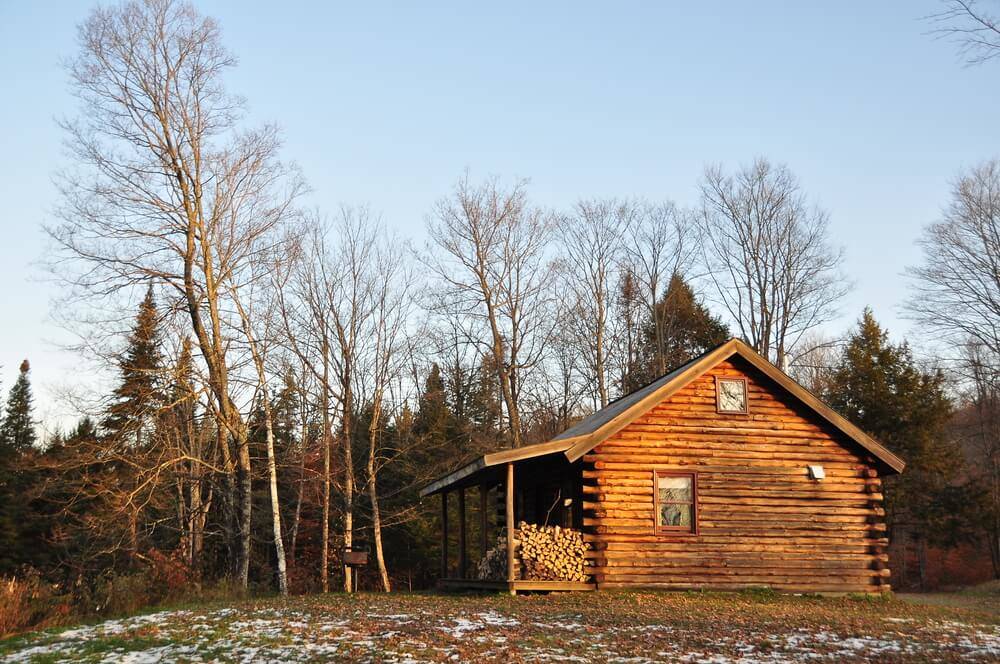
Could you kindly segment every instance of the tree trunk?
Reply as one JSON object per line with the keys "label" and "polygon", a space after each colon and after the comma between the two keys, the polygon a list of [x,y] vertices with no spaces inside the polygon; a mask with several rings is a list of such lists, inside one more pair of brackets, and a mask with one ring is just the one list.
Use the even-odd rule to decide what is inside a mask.
{"label": "tree trunk", "polygon": [[263,407],[265,420],[270,499],[272,511],[272,527],[276,557],[279,591],[281,595],[287,596],[288,591],[286,561],[283,541],[279,499],[273,428],[272,412],[266,387],[263,383],[263,377],[261,377]]}
{"label": "tree trunk", "polygon": [[305,466],[308,432],[308,423],[307,419],[306,408],[302,408],[302,422],[300,460],[298,484],[294,515],[290,536],[290,543],[289,560],[294,567],[296,560],[296,554],[297,538],[301,517],[301,510],[304,496],[305,474]]}
{"label": "tree trunk", "polygon": [[239,513],[240,517],[239,529],[240,535],[240,545],[237,575],[238,580],[242,588],[248,588],[250,556],[251,558],[252,492],[251,460],[249,449],[248,432],[241,426],[238,442],[238,448],[239,470],[238,474],[241,504]]}
{"label": "tree trunk", "polygon": [[378,496],[376,465],[377,437],[382,406],[382,394],[377,394],[375,400],[371,422],[369,428],[369,447],[367,465],[369,498],[371,503],[373,526],[373,541],[376,559],[383,589],[386,593],[391,591],[390,581],[385,562],[383,550],[380,512]]}
{"label": "tree trunk", "polygon": [[331,451],[332,429],[330,414],[329,370],[329,345],[324,332],[323,351],[322,403],[323,413],[323,476],[322,519],[321,535],[322,539],[321,552],[321,586],[324,593],[329,592],[329,534],[330,512],[331,482]]}
{"label": "tree trunk", "polygon": [[[353,544],[354,471],[353,466],[352,443],[353,395],[349,379],[344,381],[343,394],[342,424],[344,448],[344,493],[343,544],[345,549],[350,548]],[[352,568],[344,565],[344,590],[348,593],[352,592]],[[345,363],[345,376],[350,376],[349,363]]]}

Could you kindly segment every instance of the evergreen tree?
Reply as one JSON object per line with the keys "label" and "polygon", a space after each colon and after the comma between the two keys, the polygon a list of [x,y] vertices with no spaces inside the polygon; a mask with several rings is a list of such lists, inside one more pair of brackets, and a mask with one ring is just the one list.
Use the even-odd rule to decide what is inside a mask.
{"label": "evergreen tree", "polygon": [[963,487],[956,483],[963,459],[960,449],[948,435],[947,427],[953,409],[946,392],[941,371],[923,371],[917,365],[907,344],[892,345],[870,310],[866,309],[856,329],[850,336],[839,363],[831,374],[826,400],[833,407],[905,460],[908,466],[901,475],[888,477],[883,483],[890,535],[908,533],[920,541],[950,544],[963,537],[967,529],[963,523],[967,517],[962,506],[970,507],[973,502],[962,499]]}
{"label": "evergreen tree", "polygon": [[641,321],[635,359],[625,380],[624,392],[629,393],[660,377],[661,357],[663,365],[668,371],[685,363],[709,349],[726,341],[730,335],[728,327],[699,301],[692,288],[680,274],[675,273],[657,304],[655,317],[646,312]]}
{"label": "evergreen tree", "polygon": [[157,309],[151,284],[140,306],[125,352],[119,358],[120,383],[113,393],[114,400],[101,424],[107,434],[124,444],[142,444],[152,425],[151,421],[163,404],[162,385],[162,359]]}
{"label": "evergreen tree", "polygon": [[453,432],[454,420],[448,401],[446,389],[439,365],[435,362],[431,367],[425,382],[424,388],[418,399],[418,410],[414,417],[412,430],[414,434],[433,441],[439,445],[444,443]]}
{"label": "evergreen tree", "polygon": [[0,428],[0,458],[27,452],[36,442],[36,435],[32,418],[33,400],[29,378],[30,364],[26,358],[21,364],[19,377],[10,391],[2,424]]}
{"label": "evergreen tree", "polygon": [[647,318],[643,331],[647,364],[655,359],[657,351],[663,355],[665,366],[669,369],[683,364],[713,347],[726,341],[730,335],[728,327],[698,300],[693,290],[680,274],[674,273],[666,290],[656,306],[662,332],[662,346],[657,350],[656,327],[652,317]]}
{"label": "evergreen tree", "polygon": [[273,432],[279,456],[286,457],[297,444],[300,432],[300,400],[301,392],[293,370],[290,366],[286,366],[282,379],[282,386],[272,401]]}

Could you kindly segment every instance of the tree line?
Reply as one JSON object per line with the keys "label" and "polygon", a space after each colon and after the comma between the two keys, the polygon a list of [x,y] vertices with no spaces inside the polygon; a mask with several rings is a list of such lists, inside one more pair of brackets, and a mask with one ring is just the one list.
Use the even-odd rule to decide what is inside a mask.
{"label": "tree line", "polygon": [[114,389],[82,399],[87,413],[72,430],[35,442],[26,362],[10,394],[1,431],[0,574],[23,574],[27,567],[76,594],[92,593],[98,579],[141,578],[145,584],[226,580],[238,588],[265,587],[283,592],[353,587],[352,570],[339,564],[345,547],[370,546],[373,562],[362,585],[385,590],[427,586],[436,556],[436,511],[416,498],[421,485],[485,450],[545,441],[579,419],[736,334],[907,459],[911,470],[886,485],[891,522],[929,543],[989,537],[996,567],[1000,521],[996,418],[998,368],[1000,168],[992,161],[959,177],[947,214],[924,233],[925,261],[913,269],[912,316],[943,343],[933,367],[915,359],[907,344],[893,345],[869,311],[845,340],[823,339],[816,330],[836,317],[849,284],[824,211],[807,197],[790,168],[761,158],[739,168],[706,167],[695,208],[635,199],[582,199],[568,210],[548,210],[531,201],[528,182],[464,176],[427,213],[423,246],[393,234],[371,208],[346,206],[331,213],[304,209],[307,186],[297,167],[283,159],[277,128],[247,126],[242,100],[225,90],[225,74],[235,63],[214,20],[175,0],[142,0],[94,10],[80,29],[79,52],[67,67],[81,112],[62,124],[74,163],[59,175],[59,218],[46,229],[54,244],[52,268],[67,294],[57,310],[80,334],[79,351],[114,375]]}

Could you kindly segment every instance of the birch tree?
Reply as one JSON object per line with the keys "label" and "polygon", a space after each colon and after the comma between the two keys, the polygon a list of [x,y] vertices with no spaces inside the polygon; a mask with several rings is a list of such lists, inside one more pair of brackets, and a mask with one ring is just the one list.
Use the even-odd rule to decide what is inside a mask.
{"label": "birch tree", "polygon": [[222,45],[218,24],[179,0],[137,0],[94,10],[79,29],[79,54],[67,65],[72,88],[80,104],[80,116],[62,123],[73,164],[60,177],[59,223],[48,229],[57,247],[56,266],[75,296],[103,302],[140,283],[159,282],[175,295],[174,305],[184,312],[206,370],[227,484],[224,499],[233,518],[234,577],[245,587],[248,581],[251,534],[251,466],[245,422],[236,401],[230,373],[230,336],[235,329],[226,302],[232,276],[251,260],[285,222],[304,186],[295,169],[279,161],[280,142],[276,128],[243,129],[243,100],[226,92],[224,77],[236,60]]}
{"label": "birch tree", "polygon": [[319,218],[313,218],[307,226],[298,260],[293,262],[284,287],[278,289],[278,308],[282,322],[285,343],[317,386],[319,407],[322,420],[321,449],[323,468],[322,472],[320,585],[323,592],[329,592],[331,502],[333,483],[333,407],[338,395],[333,368],[334,332],[329,316],[329,303],[335,299],[340,288],[340,279],[330,260],[328,252],[328,227]]}
{"label": "birch tree", "polygon": [[368,275],[373,288],[371,292],[371,317],[363,338],[367,360],[364,375],[368,384],[366,394],[371,410],[368,434],[368,451],[366,467],[366,484],[372,511],[372,527],[376,561],[383,590],[388,592],[392,589],[386,565],[382,532],[383,524],[378,481],[378,474],[385,461],[381,456],[380,441],[382,434],[382,425],[393,413],[387,395],[396,376],[404,372],[410,360],[407,330],[413,299],[414,276],[409,269],[398,239],[388,238],[378,226],[374,226],[372,236],[367,237],[349,236],[354,240],[374,242],[376,249]]}

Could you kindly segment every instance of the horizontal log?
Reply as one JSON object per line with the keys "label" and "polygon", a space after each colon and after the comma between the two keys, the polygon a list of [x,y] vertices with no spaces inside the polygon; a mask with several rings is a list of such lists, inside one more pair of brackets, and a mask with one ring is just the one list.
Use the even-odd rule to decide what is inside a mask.
{"label": "horizontal log", "polygon": [[591,573],[598,578],[645,576],[657,576],[694,579],[701,578],[736,577],[769,577],[780,576],[785,577],[842,578],[885,578],[889,576],[889,569],[877,570],[862,566],[842,566],[831,566],[798,567],[794,566],[721,566],[714,567],[704,566],[675,567],[671,566],[594,566]]}
{"label": "horizontal log", "polygon": [[[585,541],[594,545],[594,549],[610,548],[622,551],[631,550],[697,552],[709,552],[718,553],[722,550],[718,541],[702,541],[698,536],[689,536],[683,539],[666,539],[662,536],[649,534],[641,535],[613,533],[591,533],[585,535]],[[726,551],[743,552],[815,552],[824,551],[832,553],[869,553],[873,547],[884,547],[888,545],[887,538],[873,538],[869,537],[849,541],[823,542],[789,542],[784,540],[764,542],[746,538],[741,541],[725,541]]]}
{"label": "horizontal log", "polygon": [[736,448],[709,450],[692,447],[675,447],[670,449],[642,448],[634,448],[602,450],[598,453],[585,455],[584,461],[590,463],[597,461],[640,464],[673,463],[673,459],[697,459],[706,464],[716,460],[734,460],[746,463],[761,463],[765,465],[777,461],[792,463],[804,466],[814,464],[842,468],[857,468],[861,462],[846,456],[820,452],[797,453],[779,450],[764,452]]}
{"label": "horizontal log", "polygon": [[677,562],[685,564],[734,563],[749,562],[766,564],[770,561],[783,561],[811,563],[815,561],[839,561],[852,564],[867,564],[875,561],[888,562],[888,554],[873,554],[869,553],[824,555],[820,556],[812,552],[785,553],[777,554],[767,553],[742,553],[723,551],[696,553],[692,552],[664,552],[660,551],[603,549],[587,551],[588,558],[609,561],[621,561],[625,563],[646,560],[662,564]]}
{"label": "horizontal log", "polygon": [[[769,583],[768,586],[778,592],[797,593],[826,593],[838,595],[850,593],[864,593],[874,595],[881,595],[890,591],[892,587],[887,584],[875,585],[851,583],[839,584],[823,582],[810,583],[802,582],[800,583]],[[693,590],[738,591],[759,586],[761,584],[745,583],[726,583],[696,584],[682,581],[670,582],[655,581],[638,582],[634,580],[624,581],[615,580],[598,583],[598,589],[646,588],[652,590]]]}
{"label": "horizontal log", "polygon": [[817,453],[830,454],[855,461],[862,461],[859,457],[843,447],[839,442],[823,437],[812,439],[774,437],[758,435],[751,436],[685,433],[667,436],[659,433],[651,434],[624,430],[595,448],[596,453],[612,453],[634,449],[657,450],[675,448],[693,448],[710,450],[731,449],[734,445],[745,451],[754,452],[785,452],[802,454]]}
{"label": "horizontal log", "polygon": [[771,585],[776,584],[805,584],[812,583],[833,585],[840,584],[875,585],[875,580],[880,578],[873,573],[826,575],[809,575],[799,576],[782,573],[771,574],[757,573],[758,574],[734,575],[695,574],[679,576],[652,574],[594,574],[593,577],[598,584],[617,582],[642,583],[685,582],[692,584],[710,584],[714,582],[737,582],[749,584]]}
{"label": "horizontal log", "polygon": [[[673,470],[682,470],[708,472],[711,467],[732,471],[740,468],[753,468],[756,472],[776,473],[789,469],[794,469],[803,473],[807,472],[806,464],[800,461],[779,459],[759,460],[753,462],[733,456],[727,457],[701,457],[695,454],[680,454],[645,460],[638,459],[607,460],[597,455],[586,455],[585,462],[592,463],[595,470],[649,471],[656,470],[668,471]],[[861,464],[839,463],[823,463],[825,468],[844,471],[860,471],[864,468]]]}
{"label": "horizontal log", "polygon": [[[705,464],[701,465],[680,464],[675,468],[665,468],[664,470],[680,470],[714,474],[722,478],[735,478],[746,477],[760,481],[780,477],[787,481],[795,481],[808,476],[807,464],[787,465],[783,466],[771,465],[729,464]],[[648,479],[653,468],[637,468],[628,466],[619,468],[596,468],[591,465],[581,470],[583,479],[594,480],[601,478]],[[827,468],[826,477],[823,481],[845,478],[859,478],[864,468],[860,466],[856,468]]]}

